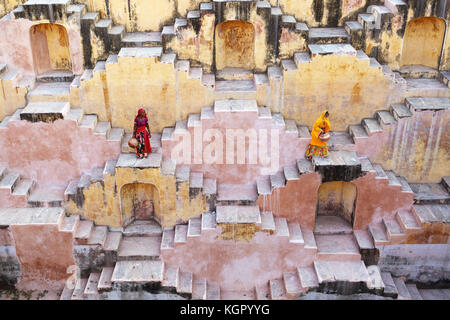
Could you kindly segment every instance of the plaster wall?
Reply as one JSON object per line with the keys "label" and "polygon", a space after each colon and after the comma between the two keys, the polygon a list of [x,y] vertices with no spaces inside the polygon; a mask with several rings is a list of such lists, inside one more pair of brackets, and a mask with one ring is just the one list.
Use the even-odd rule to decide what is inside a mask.
{"label": "plaster wall", "polygon": [[7,163],[8,168],[21,174],[22,177],[36,180],[36,184],[66,186],[69,180],[77,177],[95,167],[103,167],[106,160],[115,159],[120,155],[120,143],[116,141],[107,141],[104,136],[94,135],[91,129],[81,128],[74,121],[64,120],[58,120],[52,123],[20,121],[10,121],[7,128],[1,129],[0,140],[0,149],[9,151],[0,153],[0,161]]}
{"label": "plaster wall", "polygon": [[170,266],[178,266],[184,271],[188,271],[219,284],[222,290],[227,291],[241,290],[246,291],[254,290],[255,286],[266,284],[271,279],[282,278],[283,272],[294,271],[298,267],[311,265],[315,257],[315,250],[305,249],[298,245],[289,243],[289,237],[280,237],[262,232],[256,232],[252,241],[218,240],[223,229],[219,227],[209,232],[202,232],[201,237],[189,237],[185,245],[176,245],[174,250],[161,250],[161,259]]}
{"label": "plaster wall", "polygon": [[359,124],[363,117],[372,117],[375,111],[388,108],[390,91],[394,89],[388,78],[384,76],[380,68],[370,68],[368,60],[360,60],[351,56],[327,55],[313,57],[312,61],[299,64],[297,70],[289,71],[284,71],[282,83],[282,100],[279,106],[270,105],[273,112],[281,112],[286,119],[295,119],[299,124],[306,125],[310,128],[323,110],[327,109],[330,113],[331,131],[344,131],[352,124]]}

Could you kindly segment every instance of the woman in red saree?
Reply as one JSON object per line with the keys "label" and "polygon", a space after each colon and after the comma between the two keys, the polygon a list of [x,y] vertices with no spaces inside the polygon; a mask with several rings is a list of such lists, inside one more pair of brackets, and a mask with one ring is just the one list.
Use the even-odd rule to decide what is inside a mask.
{"label": "woman in red saree", "polygon": [[133,137],[137,139],[138,143],[136,150],[136,154],[137,158],[142,159],[143,157],[147,158],[149,153],[151,153],[150,137],[151,137],[148,121],[145,110],[142,108],[140,108],[136,117],[135,116],[134,125]]}

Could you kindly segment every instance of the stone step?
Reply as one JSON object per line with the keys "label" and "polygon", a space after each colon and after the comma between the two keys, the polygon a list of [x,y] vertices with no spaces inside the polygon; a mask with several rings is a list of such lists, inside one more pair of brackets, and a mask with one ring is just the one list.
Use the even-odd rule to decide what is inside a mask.
{"label": "stone step", "polygon": [[83,117],[83,111],[80,107],[79,109],[70,109],[69,113],[68,114],[65,119],[68,120],[75,121],[78,126],[81,122]]}
{"label": "stone step", "polygon": [[217,193],[217,180],[212,178],[204,178],[203,181],[203,191],[202,191],[204,195],[213,195]]}
{"label": "stone step", "polygon": [[84,293],[85,296],[87,297],[92,296],[90,297],[98,295],[98,286],[100,278],[100,273],[91,273],[89,276],[88,281],[85,288]]}
{"label": "stone step", "polygon": [[257,194],[257,190],[254,184],[218,184],[217,189],[218,193],[217,194],[217,200],[219,205],[224,204],[233,205],[233,204],[237,205],[241,204],[248,204],[253,202],[257,200],[258,196]]}
{"label": "stone step", "polygon": [[414,284],[406,284],[407,289],[410,295],[412,300],[423,300],[423,299],[416,285]]}
{"label": "stone step", "polygon": [[36,122],[40,121],[45,122],[52,122],[59,119],[64,119],[69,116],[70,108],[70,102],[29,102],[20,114],[20,120],[26,120],[32,122]]}
{"label": "stone step", "polygon": [[85,296],[84,295],[84,291],[88,282],[88,280],[87,278],[77,279],[77,281],[71,297],[71,300],[84,300]]}
{"label": "stone step", "polygon": [[111,282],[116,283],[143,283],[162,282],[163,280],[164,263],[162,261],[152,260],[132,260],[130,261],[118,261],[115,265],[112,277],[111,278]]}
{"label": "stone step", "polygon": [[206,300],[207,294],[207,282],[205,278],[200,278],[194,277],[193,282],[192,295],[192,299],[199,300]]}
{"label": "stone step", "polygon": [[256,286],[255,285],[255,290],[256,300],[270,300],[271,298],[270,293],[269,282],[265,282],[267,283],[260,284]]}
{"label": "stone step", "polygon": [[174,247],[174,242],[175,230],[171,229],[164,229],[163,231],[161,243],[161,250],[173,249]]}
{"label": "stone step", "polygon": [[73,294],[74,288],[69,288],[67,282],[64,287],[59,300],[71,300]]}
{"label": "stone step", "polygon": [[120,246],[121,240],[122,242],[123,233],[118,231],[111,231],[113,232],[108,232],[103,249],[106,251],[118,251]]}
{"label": "stone step", "polygon": [[89,114],[91,115],[83,115],[82,119],[81,120],[80,127],[83,128],[94,130],[97,124],[98,119],[97,115],[93,115]]}
{"label": "stone step", "polygon": [[273,216],[272,212],[271,212],[265,211],[267,212],[261,212],[261,230],[271,232],[269,233],[274,233],[276,229],[275,224],[274,216]]}
{"label": "stone step", "polygon": [[414,203],[419,204],[450,204],[450,195],[446,188],[440,183],[412,183],[409,184],[411,188],[414,193]]}
{"label": "stone step", "polygon": [[362,125],[350,125],[349,128],[349,133],[351,137],[355,140],[355,139],[359,139],[368,138],[368,135],[365,129]]}
{"label": "stone step", "polygon": [[258,195],[267,195],[271,194],[271,182],[269,177],[265,176],[261,177],[260,176],[257,180],[257,189]]}
{"label": "stone step", "polygon": [[301,286],[303,289],[307,289],[314,288],[319,286],[319,281],[317,277],[317,274],[314,268],[314,266],[310,266],[306,267],[300,267],[296,269],[298,273]]}
{"label": "stone step", "polygon": [[360,160],[361,164],[361,168],[362,172],[371,172],[375,173],[376,171],[372,164],[370,160],[366,158],[361,158]]}
{"label": "stone step", "polygon": [[439,80],[448,87],[450,88],[450,71],[441,71],[439,75]]}
{"label": "stone step", "polygon": [[59,189],[59,187],[55,187],[51,186],[50,187],[44,186],[38,186],[33,189],[28,198],[27,201],[30,206],[39,207],[62,207],[64,200],[64,189]]}
{"label": "stone step", "polygon": [[349,43],[349,35],[346,30],[342,27],[336,28],[309,28],[308,44],[328,44],[335,43],[333,44],[344,43]]}
{"label": "stone step", "polygon": [[73,234],[75,234],[75,233],[78,228],[80,221],[80,216],[78,215],[72,215],[68,216],[64,216],[63,221],[60,226],[59,231],[64,232],[69,232]]}
{"label": "stone step", "polygon": [[271,299],[274,300],[284,300],[287,298],[286,295],[286,290],[283,279],[274,279],[269,281],[270,295]]}
{"label": "stone step", "polygon": [[60,82],[40,83],[36,83],[35,87],[27,94],[28,102],[68,102],[69,100],[71,80],[69,82]]}
{"label": "stone step", "polygon": [[401,186],[402,192],[411,193],[413,193],[413,191],[410,186],[406,179],[404,177],[398,176],[397,175],[397,180],[400,182]]}
{"label": "stone step", "polygon": [[411,111],[403,104],[394,104],[390,106],[391,112],[396,120],[407,117],[411,117],[412,115]]}
{"label": "stone step", "polygon": [[107,233],[108,235],[108,227],[104,226],[96,226],[92,232],[87,242],[88,245],[95,245],[97,244],[102,246],[105,244]]}
{"label": "stone step", "polygon": [[182,244],[187,242],[187,239],[188,225],[177,225],[175,226],[174,241],[174,245],[178,244]]}
{"label": "stone step", "polygon": [[423,299],[424,300],[450,300],[450,289],[419,289],[419,292]]}
{"label": "stone step", "polygon": [[316,272],[319,285],[332,282],[367,283],[370,277],[366,268],[363,261],[314,261],[314,268]]}
{"label": "stone step", "polygon": [[305,242],[303,236],[300,226],[298,223],[288,222],[289,239],[290,243],[294,243],[296,244],[303,245],[303,247]]}
{"label": "stone step", "polygon": [[388,179],[388,184],[392,186],[397,186],[401,187],[401,183],[400,182],[395,175],[394,171],[386,170],[385,173],[387,175]]}
{"label": "stone step", "polygon": [[345,181],[350,181],[357,178],[361,176],[361,164],[355,152],[351,151],[330,151],[327,158],[321,157],[313,157],[312,162],[315,171],[318,171],[322,176],[324,181],[334,181],[338,180]]}
{"label": "stone step", "polygon": [[373,168],[375,169],[376,174],[376,178],[379,179],[388,179],[388,177],[386,173],[382,167],[381,165],[377,164],[373,164]]}
{"label": "stone step", "polygon": [[14,172],[7,172],[3,177],[0,182],[0,191],[3,190],[9,191],[10,194],[12,194],[19,183],[21,179],[19,174]]}
{"label": "stone step", "polygon": [[201,235],[201,230],[202,232],[201,226],[202,224],[201,217],[197,217],[199,218],[190,218],[188,222],[188,228],[187,237],[197,237]]}
{"label": "stone step", "polygon": [[104,136],[106,138],[108,137],[111,129],[111,123],[109,122],[97,122],[97,124],[95,128],[93,133],[96,135]]}
{"label": "stone step", "polygon": [[121,242],[119,248],[117,257],[119,261],[128,260],[154,260],[158,258],[160,254],[160,252],[162,237],[158,236],[146,237],[141,236],[139,237],[124,237]]}
{"label": "stone step", "polygon": [[375,113],[376,119],[377,119],[379,124],[384,125],[390,125],[395,124],[396,121],[394,117],[389,111],[385,110],[380,110],[382,111],[378,111]]}
{"label": "stone step", "polygon": [[261,223],[260,211],[258,206],[252,206],[243,205],[239,206],[216,206],[216,219],[217,223],[222,224],[257,224]]}
{"label": "stone step", "polygon": [[303,231],[304,243],[305,243],[304,246],[305,249],[317,250],[317,245],[315,237],[312,230],[307,229]]}
{"label": "stone step", "polygon": [[63,82],[70,83],[74,80],[75,76],[71,71],[65,70],[53,70],[40,74],[36,77],[36,81],[42,83],[48,83]]}
{"label": "stone step", "polygon": [[381,223],[375,223],[369,225],[369,231],[374,241],[375,246],[388,244],[387,243],[389,242],[388,237],[386,233],[384,225]]}
{"label": "stone step", "polygon": [[372,118],[366,118],[361,121],[362,125],[368,134],[370,136],[377,133],[383,132],[383,130],[382,128],[376,119]]}
{"label": "stone step", "polygon": [[214,103],[214,113],[235,112],[252,112],[256,113],[258,112],[258,108],[256,100],[240,100],[224,99],[218,100],[220,99],[216,99]]}
{"label": "stone step", "polygon": [[310,53],[313,58],[316,56],[321,55],[328,55],[333,54],[331,55],[348,56],[355,56],[356,58],[357,53],[355,49],[350,44],[346,43],[341,43],[339,44],[309,44],[308,47]]}
{"label": "stone step", "polygon": [[220,292],[220,287],[218,283],[208,281],[207,283],[206,292],[206,300],[219,300],[221,299]]}
{"label": "stone step", "polygon": [[148,158],[138,159],[135,154],[127,153],[121,153],[119,157],[117,162],[116,167],[129,168],[160,168],[162,160],[162,153],[149,153]]}
{"label": "stone step", "polygon": [[131,224],[124,228],[123,235],[127,237],[141,237],[141,236],[145,237],[158,236],[162,235],[162,230],[161,225],[157,222],[152,219],[150,220],[134,220]]}
{"label": "stone step", "polygon": [[129,33],[125,33],[121,41],[121,42],[124,47],[160,47],[162,42],[162,36],[161,32],[131,32]]}
{"label": "stone step", "polygon": [[216,80],[215,83],[215,99],[226,99],[243,100],[245,99],[250,100],[254,100],[256,97],[256,86],[253,80]]}
{"label": "stone step", "polygon": [[192,273],[188,272],[180,272],[179,279],[177,285],[177,292],[183,294],[192,294],[193,284],[193,278]]}
{"label": "stone step", "polygon": [[293,271],[295,272],[284,272],[283,275],[283,280],[286,293],[286,296],[291,299],[298,297],[303,291],[302,288],[300,280],[297,272]]}
{"label": "stone step", "polygon": [[284,174],[284,171],[278,171],[278,172],[272,175],[270,175],[270,181],[271,189],[280,188],[285,186],[286,182]]}
{"label": "stone step", "polygon": [[427,66],[421,65],[405,65],[407,66],[402,66],[399,70],[400,75],[404,78],[435,78],[435,79],[439,77],[439,70]]}
{"label": "stone step", "polygon": [[284,59],[286,60],[281,60],[281,65],[283,72],[295,71],[299,70],[298,69],[296,62],[292,59]]}
{"label": "stone step", "polygon": [[347,132],[330,132],[330,139],[328,142],[328,146],[330,151],[338,151],[343,150],[352,151],[356,151],[356,145],[351,135]]}
{"label": "stone step", "polygon": [[362,25],[365,30],[371,30],[375,28],[375,17],[373,14],[369,13],[361,13],[363,14],[358,14],[358,22]]}
{"label": "stone step", "polygon": [[393,277],[393,281],[397,289],[398,294],[397,299],[400,300],[411,300],[411,296],[402,278],[398,277]]}
{"label": "stone step", "polygon": [[252,71],[241,68],[225,68],[216,72],[216,80],[253,80],[254,76]]}
{"label": "stone step", "polygon": [[115,175],[115,169],[117,162],[116,160],[107,160],[103,169],[102,175],[103,177],[103,181],[105,178],[105,176],[111,176]]}
{"label": "stone step", "polygon": [[393,279],[391,273],[387,272],[381,272],[380,274],[385,287],[384,288],[384,296],[391,297],[395,299],[398,295],[398,291]]}
{"label": "stone step", "polygon": [[190,166],[186,165],[177,165],[176,168],[175,173],[176,181],[178,182],[189,181],[190,177]]}
{"label": "stone step", "polygon": [[97,290],[100,292],[104,291],[108,291],[112,289],[112,276],[114,271],[114,267],[104,267],[101,272],[97,287]]}
{"label": "stone step", "polygon": [[385,228],[389,241],[391,241],[400,240],[404,238],[405,234],[402,230],[401,226],[395,218],[383,218],[383,224]]}
{"label": "stone step", "polygon": [[94,224],[93,221],[89,220],[81,220],[79,223],[78,227],[76,230],[74,238],[76,239],[79,244],[87,244],[88,239],[89,239],[94,228]]}
{"label": "stone step", "polygon": [[279,237],[289,237],[289,230],[287,220],[286,218],[275,217],[277,218],[274,218],[275,228],[275,235]]}
{"label": "stone step", "polygon": [[375,248],[373,241],[373,239],[369,233],[368,230],[354,230],[354,235],[358,246],[360,250],[371,250]]}
{"label": "stone step", "polygon": [[314,235],[327,235],[336,234],[334,235],[343,234],[352,234],[353,232],[351,224],[341,217],[334,215],[321,215],[321,214],[316,217],[316,220],[314,230]]}
{"label": "stone step", "polygon": [[178,267],[170,266],[166,266],[164,269],[164,274],[162,284],[165,287],[176,288],[179,276],[180,270]]}
{"label": "stone step", "polygon": [[442,177],[441,183],[447,191],[448,192],[450,193],[450,176],[444,176],[446,177]]}
{"label": "stone step", "polygon": [[56,225],[60,227],[63,221],[64,213],[64,209],[60,207],[56,207],[52,208],[0,208],[0,226],[21,225],[48,224],[52,224]]}
{"label": "stone step", "polygon": [[415,230],[417,230],[421,228],[413,213],[411,211],[399,210],[401,211],[397,211],[396,218],[401,228],[404,233],[408,233],[408,231]]}
{"label": "stone step", "polygon": [[440,222],[438,217],[436,217],[434,213],[431,209],[432,205],[413,205],[414,210],[413,211],[417,220],[421,225],[425,223],[433,223]]}
{"label": "stone step", "polygon": [[314,168],[311,162],[305,159],[301,159],[297,160],[297,166],[300,175],[307,173],[312,173],[314,172]]}
{"label": "stone step", "polygon": [[[436,97],[441,97],[448,100],[449,92],[448,87],[437,79],[427,79],[406,79],[406,95],[410,97],[428,97],[432,99]],[[441,109],[442,107],[438,105],[436,106],[431,105],[429,106],[423,106],[419,109],[427,110],[428,108],[432,110],[433,108]],[[419,98],[417,99],[423,99]]]}
{"label": "stone step", "polygon": [[269,107],[258,107],[258,118],[261,119],[272,119],[272,115],[271,111]]}
{"label": "stone step", "polygon": [[300,179],[300,175],[297,167],[295,166],[286,166],[283,168],[284,178],[287,184],[287,181],[299,180]]}
{"label": "stone step", "polygon": [[385,287],[385,285],[382,279],[381,274],[380,268],[376,265],[370,265],[368,266],[367,267],[367,271],[369,275],[369,280],[368,278],[367,285],[368,289],[379,295],[382,295],[384,291]]}
{"label": "stone step", "polygon": [[352,234],[343,234],[339,235],[315,235],[315,240],[317,244],[318,255],[319,259],[326,260],[360,260],[361,257],[358,246],[354,237]]}
{"label": "stone step", "polygon": [[205,212],[202,214],[201,227],[202,232],[205,231],[210,230],[214,230],[216,227],[216,214],[213,212]]}

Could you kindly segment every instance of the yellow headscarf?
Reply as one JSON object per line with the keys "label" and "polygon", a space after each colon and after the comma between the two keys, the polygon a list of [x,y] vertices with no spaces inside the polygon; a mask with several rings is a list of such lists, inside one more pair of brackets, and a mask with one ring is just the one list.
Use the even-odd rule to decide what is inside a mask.
{"label": "yellow headscarf", "polygon": [[312,138],[311,143],[312,145],[321,146],[326,146],[327,144],[326,142],[319,139],[319,136],[321,132],[325,132],[326,133],[330,131],[330,124],[329,119],[325,117],[325,115],[328,111],[326,110],[322,112],[320,117],[316,120],[313,126],[311,133]]}

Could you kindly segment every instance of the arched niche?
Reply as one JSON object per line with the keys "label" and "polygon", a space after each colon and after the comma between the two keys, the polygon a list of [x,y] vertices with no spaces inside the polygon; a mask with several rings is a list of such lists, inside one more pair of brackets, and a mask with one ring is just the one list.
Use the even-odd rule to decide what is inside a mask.
{"label": "arched niche", "polygon": [[215,51],[216,69],[221,70],[225,68],[243,68],[249,70],[254,69],[255,65],[254,53],[255,49],[255,31],[253,25],[248,22],[236,20],[219,23],[216,27],[215,36]]}
{"label": "arched niche", "polygon": [[120,191],[122,222],[124,226],[133,220],[147,220],[155,217],[160,221],[160,210],[159,193],[157,189],[153,184],[143,183],[131,183],[123,186]]}
{"label": "arched niche", "polygon": [[68,32],[65,27],[58,24],[50,23],[44,23],[40,24],[34,25],[30,28],[30,35],[33,58],[36,74],[39,75],[55,70],[65,70],[72,71],[72,62],[70,53]]}
{"label": "arched niche", "polygon": [[445,32],[445,22],[443,19],[435,17],[421,17],[410,20],[407,25],[404,36],[401,60],[401,66],[417,65],[421,65],[433,68],[438,70],[439,65],[439,61],[443,44]]}
{"label": "arched niche", "polygon": [[342,181],[332,181],[321,184],[318,190],[318,194],[317,215],[337,216],[341,217],[353,226],[355,206],[357,194],[357,188],[353,183]]}

